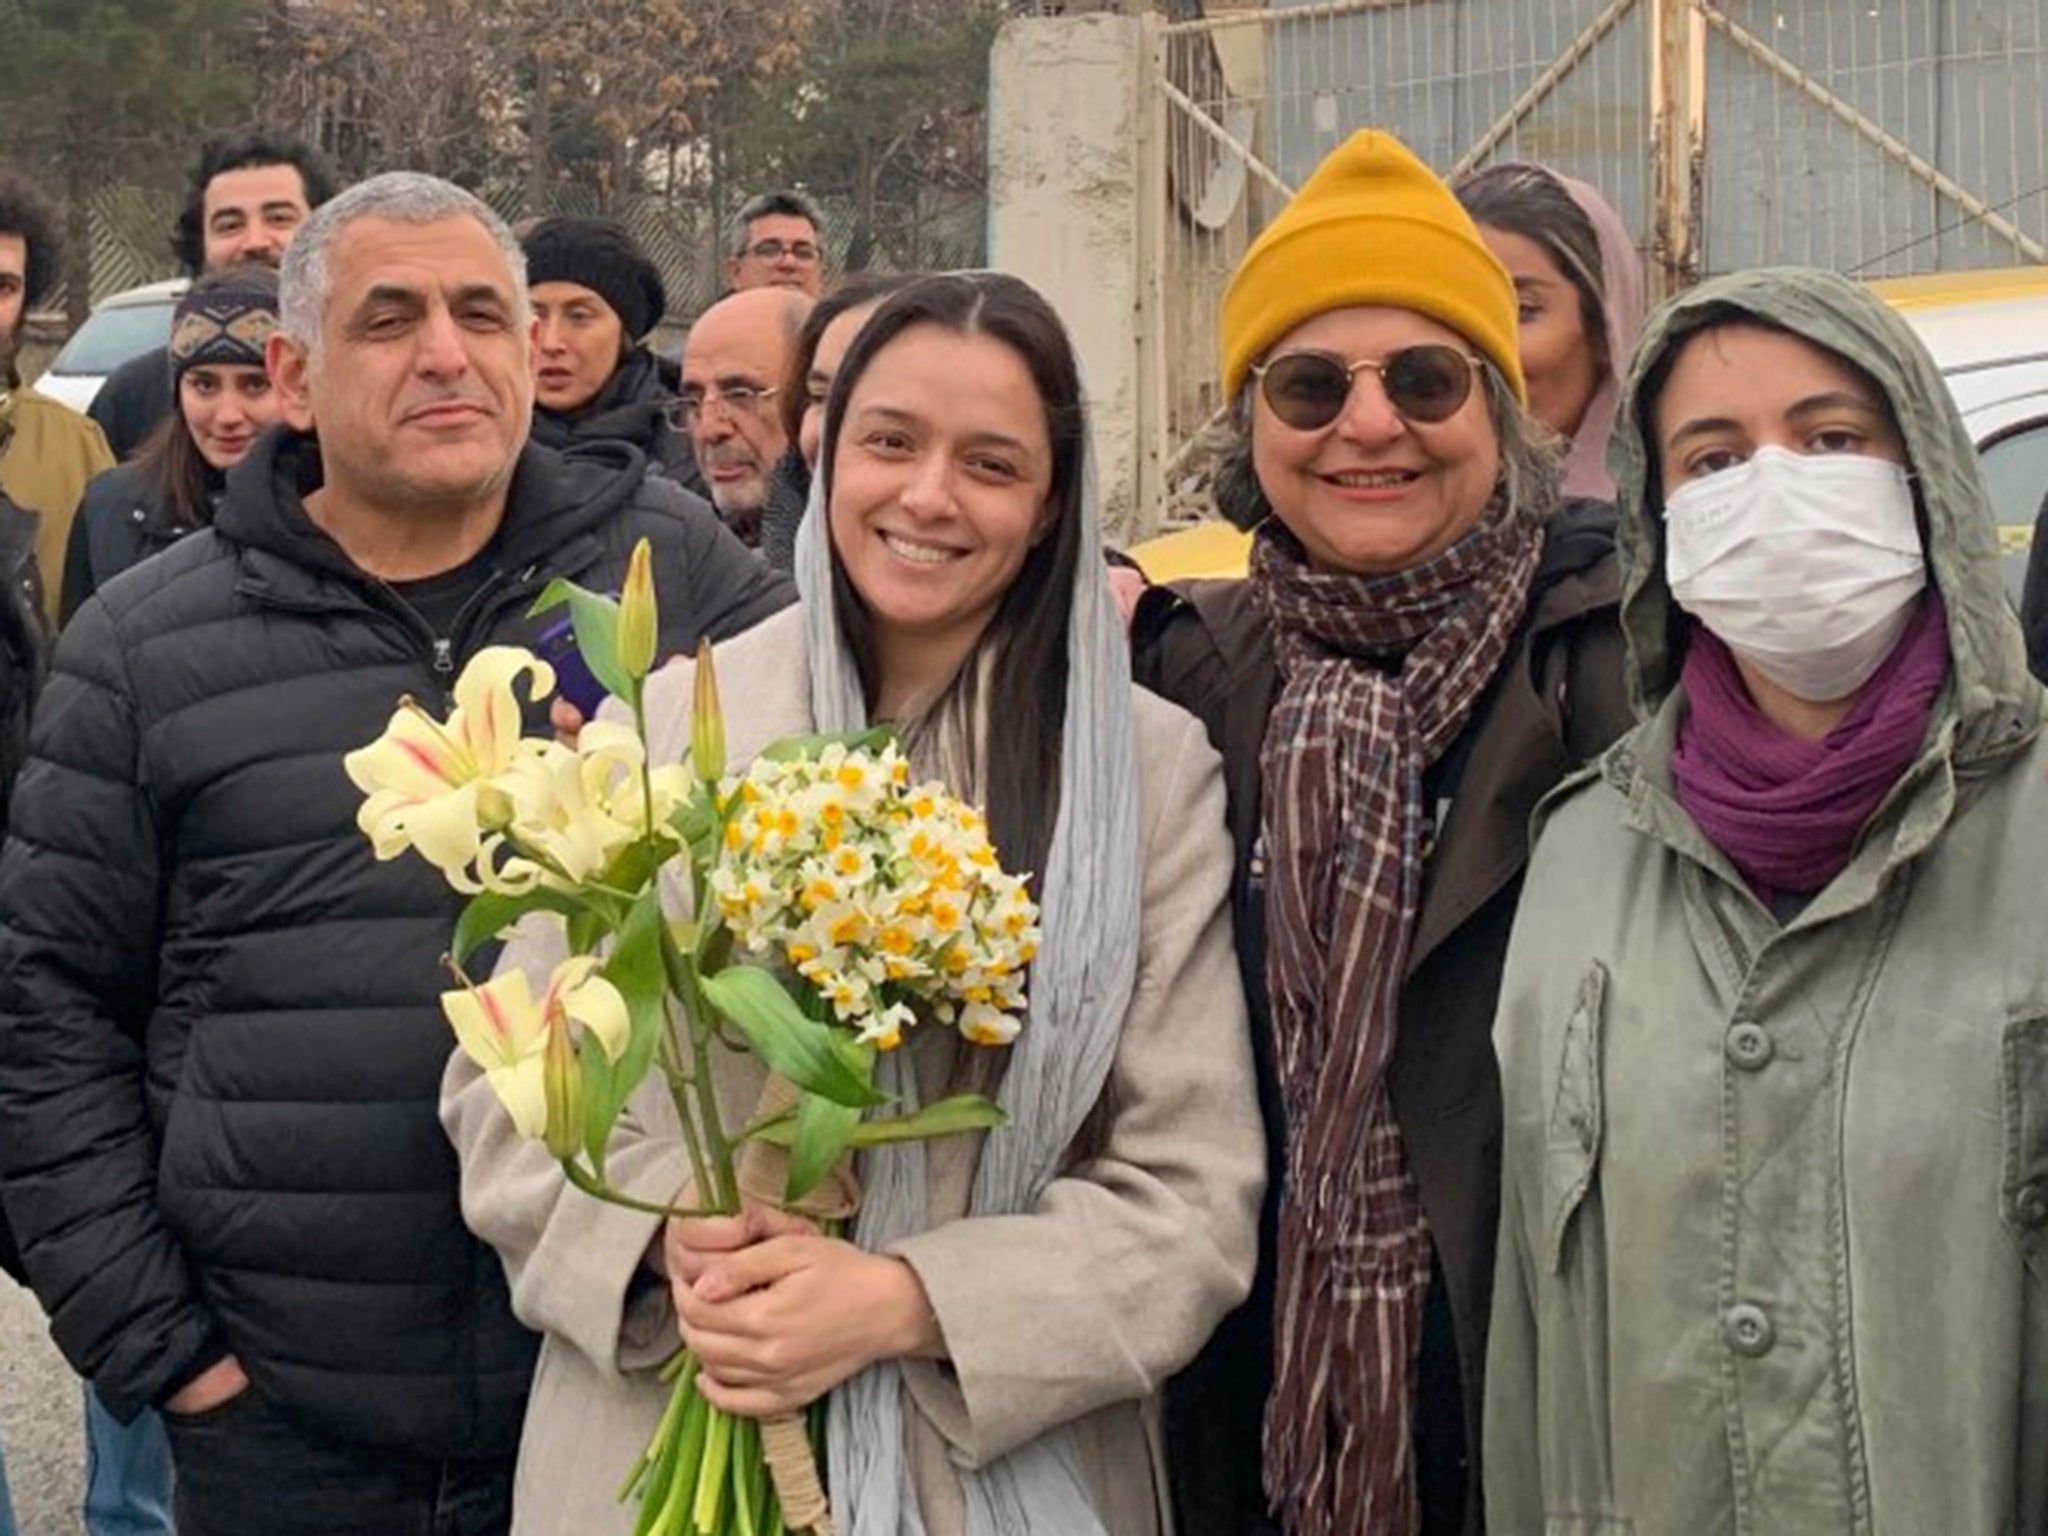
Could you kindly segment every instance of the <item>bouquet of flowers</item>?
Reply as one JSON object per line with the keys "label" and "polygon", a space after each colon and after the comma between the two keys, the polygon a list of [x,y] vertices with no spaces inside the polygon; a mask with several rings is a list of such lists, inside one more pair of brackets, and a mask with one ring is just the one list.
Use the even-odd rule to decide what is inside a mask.
{"label": "bouquet of flowers", "polygon": [[[536,703],[554,690],[552,669],[523,648],[489,647],[463,669],[443,717],[403,699],[382,736],[346,758],[347,773],[366,796],[357,818],[380,859],[415,852],[470,898],[454,930],[444,1013],[521,1135],[544,1142],[578,1190],[635,1210],[679,1217],[738,1213],[744,1193],[796,1206],[857,1147],[998,1127],[1002,1115],[987,1099],[966,1094],[899,1115],[874,1085],[874,1062],[920,1025],[951,1027],[976,1044],[1003,1045],[1015,1037],[1040,931],[1024,879],[1001,869],[980,814],[935,783],[919,783],[888,732],[779,741],[741,773],[729,775],[711,649],[699,647],[689,763],[648,760],[644,690],[659,633],[648,545],[641,542],[617,602],[557,580],[539,598],[536,613],[568,604],[580,652],[600,682],[631,709],[634,724],[593,720],[573,742],[521,734],[520,692]],[[716,1411],[695,1389],[697,1364],[681,1349],[664,1369],[674,1388],[659,1427],[620,1491],[639,1500],[638,1536],[763,1536],[831,1528],[804,1419],[756,1422]],[[655,1073],[672,1099],[692,1173],[688,1206],[655,1203],[612,1187],[605,1154],[629,1098]],[[463,969],[481,948],[537,912],[564,926],[569,952],[539,996],[518,968],[479,982]],[[712,1041],[752,1051],[770,1072],[770,1091],[750,1122],[729,1125],[712,1090]],[[663,872],[686,893],[681,911],[663,907]],[[758,1191],[762,1167],[787,1168],[779,1191]]]}

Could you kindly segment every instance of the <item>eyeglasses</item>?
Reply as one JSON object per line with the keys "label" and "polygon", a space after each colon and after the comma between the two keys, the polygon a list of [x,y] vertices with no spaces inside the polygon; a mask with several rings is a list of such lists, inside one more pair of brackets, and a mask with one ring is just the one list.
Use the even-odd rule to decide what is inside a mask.
{"label": "eyeglasses", "polygon": [[799,263],[807,265],[818,261],[821,253],[818,246],[808,241],[785,242],[779,239],[769,238],[755,243],[747,248],[746,254],[758,259],[771,262],[781,260],[787,255]]}
{"label": "eyeglasses", "polygon": [[1405,421],[1436,425],[1456,414],[1469,398],[1479,358],[1446,344],[1422,344],[1396,349],[1380,359],[1346,363],[1326,353],[1304,351],[1286,354],[1251,369],[1273,414],[1286,426],[1301,431],[1321,430],[1336,421],[1346,408],[1358,373],[1367,369],[1378,374],[1390,405]]}
{"label": "eyeglasses", "polygon": [[764,403],[774,398],[780,390],[774,386],[756,386],[742,381],[724,386],[713,385],[704,390],[687,393],[669,405],[670,420],[685,430],[693,429],[709,403],[720,403],[731,415],[759,417]]}

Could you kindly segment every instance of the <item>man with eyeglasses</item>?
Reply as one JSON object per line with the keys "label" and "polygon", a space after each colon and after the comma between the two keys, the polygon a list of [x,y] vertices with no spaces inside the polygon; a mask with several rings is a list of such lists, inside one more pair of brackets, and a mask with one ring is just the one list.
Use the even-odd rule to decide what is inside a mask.
{"label": "man with eyeglasses", "polygon": [[756,196],[743,205],[731,222],[725,273],[730,289],[735,293],[766,287],[790,289],[815,299],[823,289],[824,261],[819,212],[809,200],[792,191],[776,191]]}
{"label": "man with eyeglasses", "polygon": [[758,547],[762,514],[767,504],[775,469],[789,445],[778,402],[812,299],[783,287],[762,287],[732,294],[706,310],[691,329],[683,355],[679,424],[690,433],[696,461],[716,509],[729,528],[749,545]]}

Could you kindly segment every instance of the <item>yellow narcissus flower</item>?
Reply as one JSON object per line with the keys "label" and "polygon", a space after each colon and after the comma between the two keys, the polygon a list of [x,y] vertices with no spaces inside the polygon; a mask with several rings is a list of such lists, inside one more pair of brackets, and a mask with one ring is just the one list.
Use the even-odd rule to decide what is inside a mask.
{"label": "yellow narcissus flower", "polygon": [[507,1111],[519,1136],[541,1139],[548,1131],[546,1063],[551,1030],[566,1030],[571,1020],[591,1031],[614,1063],[623,1054],[630,1031],[630,1018],[624,998],[608,980],[595,974],[599,962],[591,956],[576,956],[555,967],[545,996],[536,1004],[524,971],[513,968],[485,983],[441,993],[441,1005],[462,1050],[483,1070],[490,1086]]}
{"label": "yellow narcissus flower", "polygon": [[[1025,1004],[1024,973],[1037,938],[1036,909],[1022,880],[1002,870],[982,816],[935,783],[912,784],[907,763],[893,744],[874,755],[834,743],[814,757],[757,763],[719,786],[733,819],[711,885],[728,925],[748,952],[787,966],[818,989],[838,1020],[857,1028],[870,1043],[893,1044],[918,1006],[947,1021],[973,1019],[972,1040],[998,1045],[1014,1037]],[[741,901],[737,893],[764,888],[766,899]]]}
{"label": "yellow narcissus flower", "polygon": [[958,1027],[961,1036],[972,1043],[991,1047],[1006,1046],[1014,1040],[1020,1029],[1020,1021],[1015,1015],[983,1003],[969,1002],[961,1010]]}
{"label": "yellow narcissus flower", "polygon": [[527,696],[537,702],[554,689],[553,670],[524,649],[501,646],[485,648],[466,666],[454,687],[455,706],[444,724],[409,699],[403,700],[379,739],[345,756],[342,764],[352,782],[367,796],[356,817],[380,861],[412,848],[445,873],[463,870],[477,858],[484,832],[504,825],[511,807],[494,782],[540,743],[521,738],[521,712],[515,686],[522,674],[530,675]]}

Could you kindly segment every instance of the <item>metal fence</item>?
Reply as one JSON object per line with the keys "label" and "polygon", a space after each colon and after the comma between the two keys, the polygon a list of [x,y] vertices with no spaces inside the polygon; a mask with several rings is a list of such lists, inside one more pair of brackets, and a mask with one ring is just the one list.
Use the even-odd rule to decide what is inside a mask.
{"label": "metal fence", "polygon": [[1222,288],[1246,245],[1320,159],[1357,126],[1387,127],[1451,180],[1500,159],[1535,160],[1601,187],[1637,235],[1664,290],[1709,273],[1776,262],[1818,265],[1867,276],[2048,260],[2048,4],[2041,0],[1301,0],[1178,0],[1162,27],[1153,70],[1168,113],[1165,313],[1145,344],[1160,349],[1169,424],[1166,494],[1187,494],[1203,434],[1222,406],[1214,371],[1214,321]]}
{"label": "metal fence", "polygon": [[[566,191],[544,210],[529,209],[522,188],[484,189],[484,198],[513,224],[538,213],[615,217],[625,224],[664,275],[671,323],[686,324],[722,292],[722,232],[711,208],[693,199],[645,195],[622,199]],[[931,188],[876,208],[867,266],[883,271],[979,267],[986,259],[986,198],[978,192]],[[176,196],[159,190],[116,185],[96,192],[91,201],[93,298],[177,274],[169,237],[177,209]],[[843,273],[854,226],[852,198],[828,193],[814,196],[824,219],[829,271]]]}

